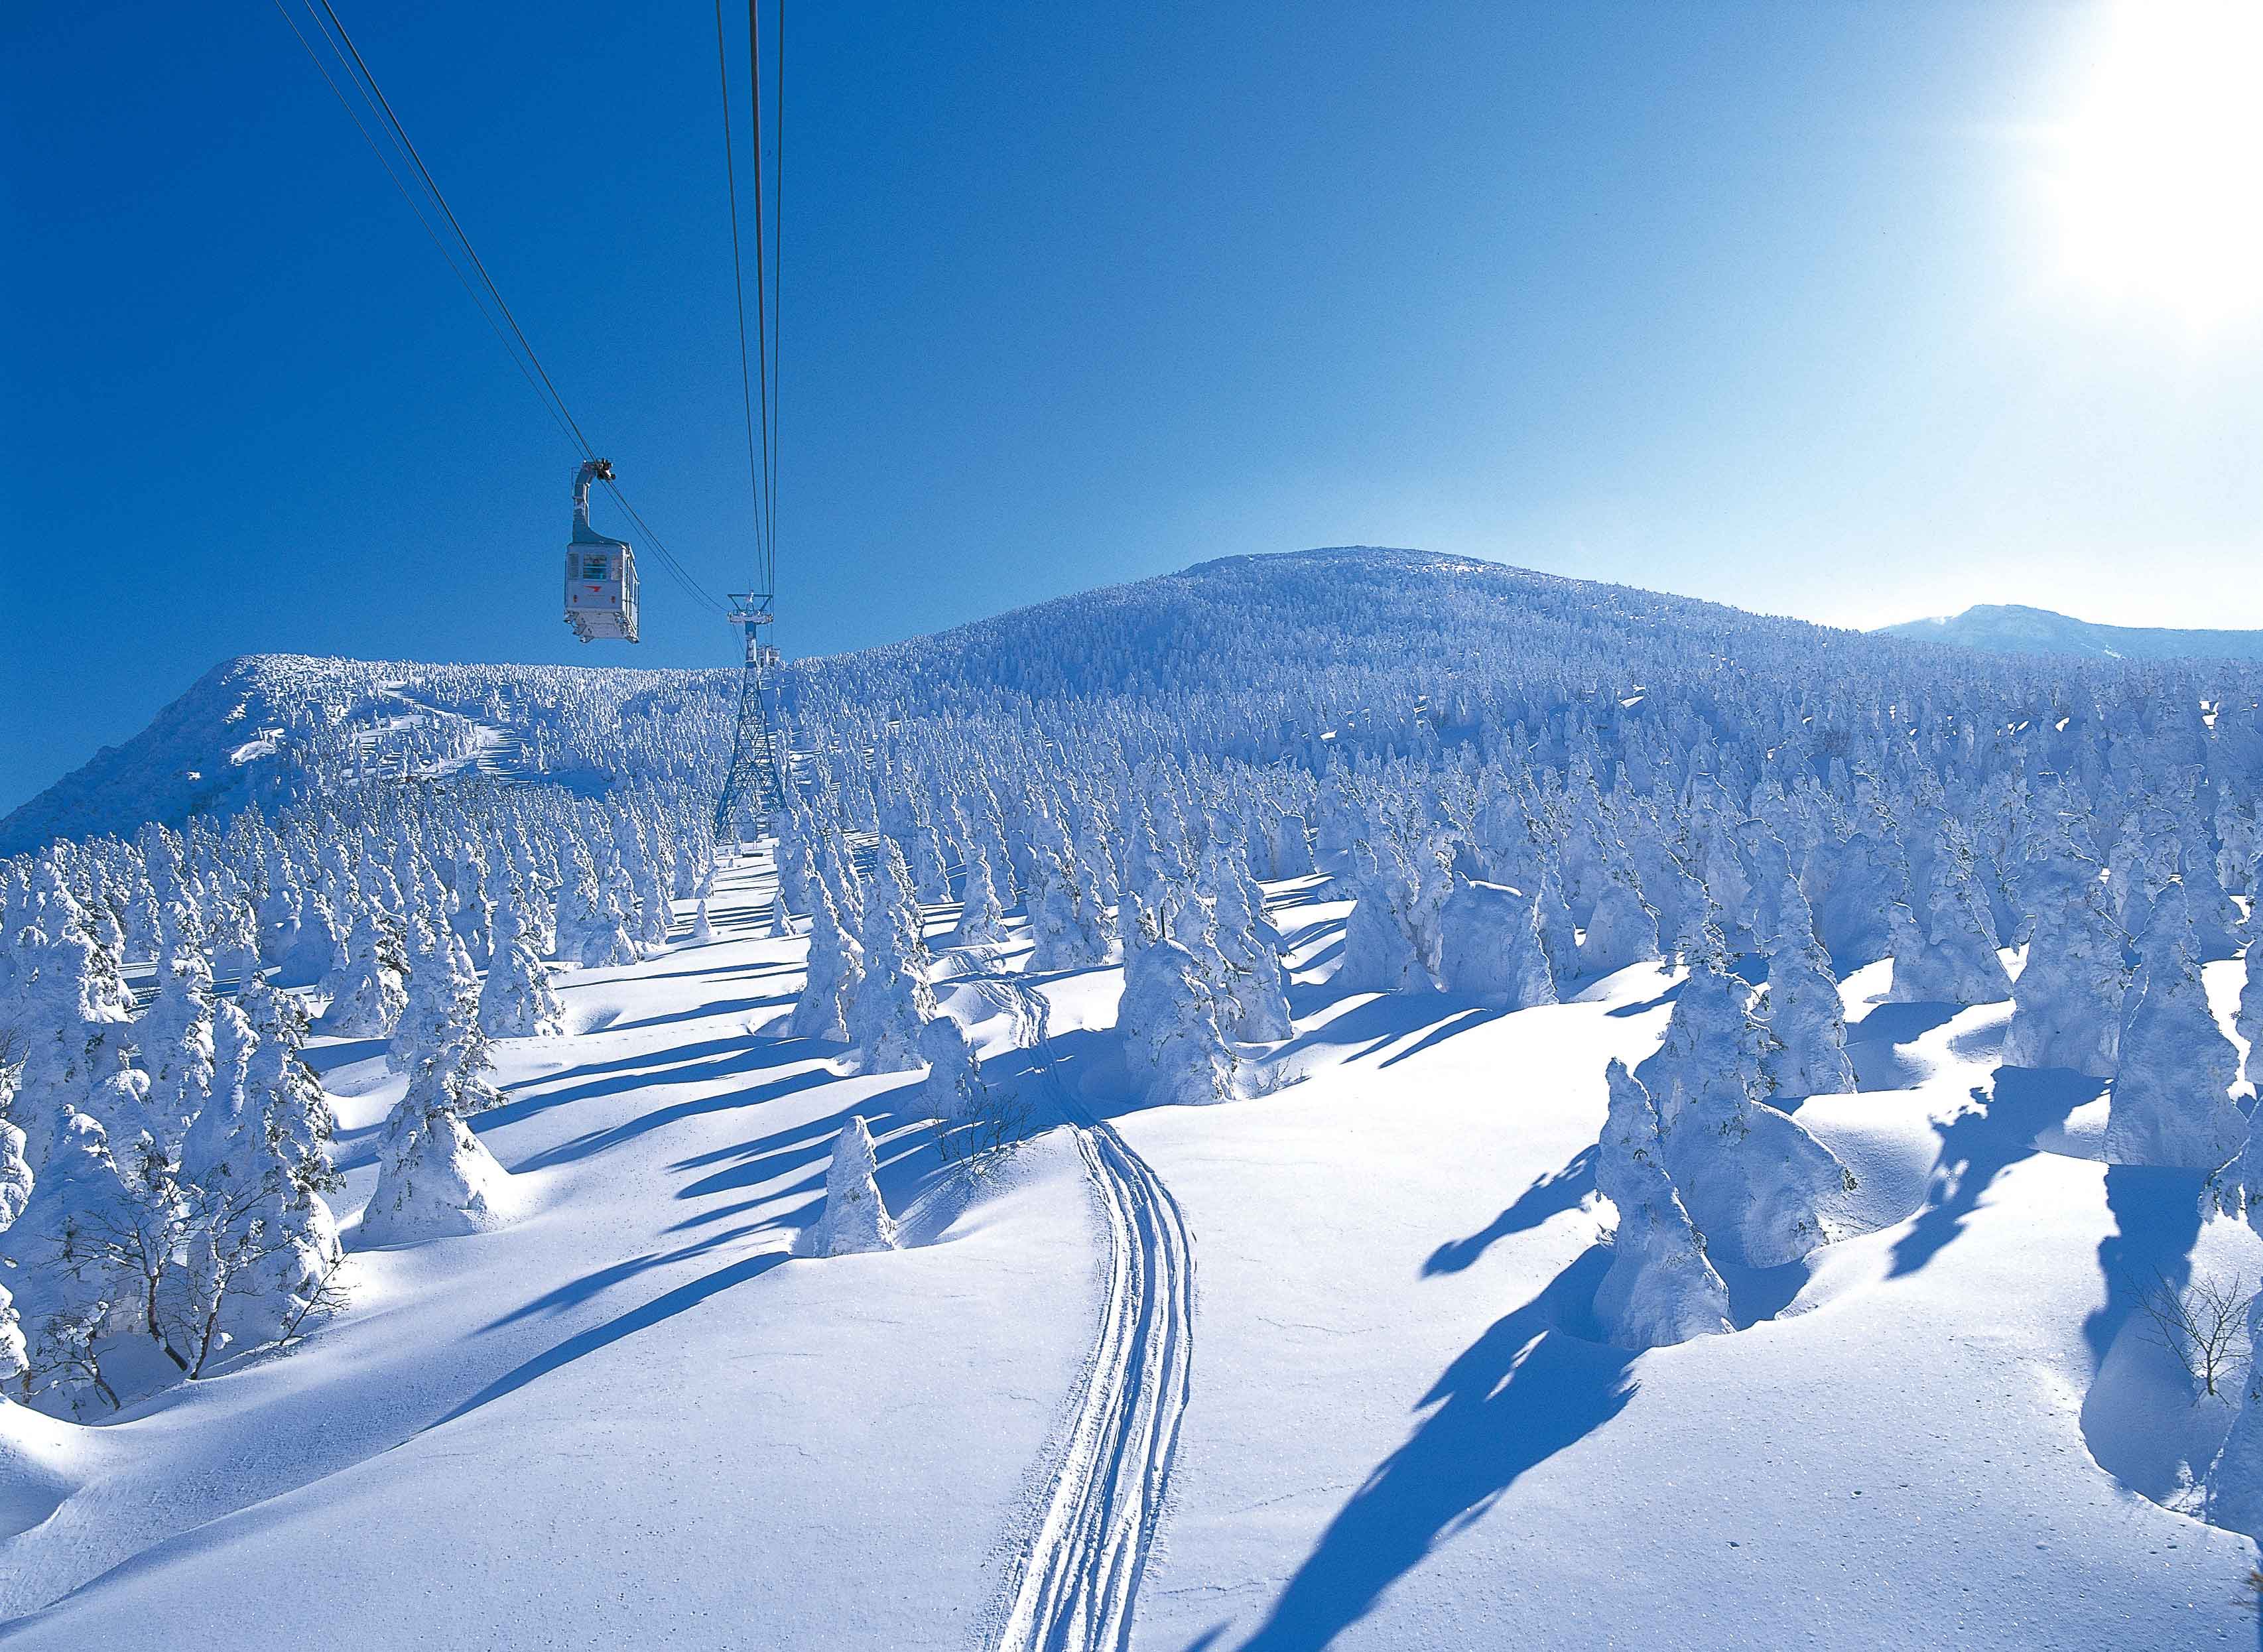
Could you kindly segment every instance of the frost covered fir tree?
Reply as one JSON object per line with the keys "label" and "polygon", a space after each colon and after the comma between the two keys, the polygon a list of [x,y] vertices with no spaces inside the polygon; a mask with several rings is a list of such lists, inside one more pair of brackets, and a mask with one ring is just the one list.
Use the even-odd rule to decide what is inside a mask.
{"label": "frost covered fir tree", "polygon": [[813,879],[810,885],[811,920],[807,940],[805,980],[788,1023],[789,1036],[828,1041],[848,1039],[847,1014],[864,972],[862,944],[843,931],[832,895],[821,880]]}
{"label": "frost covered fir tree", "polygon": [[920,1030],[937,1012],[926,974],[927,956],[920,936],[921,913],[900,848],[888,842],[885,874],[868,896],[862,930],[863,972],[847,1006],[846,1030],[862,1070],[869,1073],[901,1071],[920,1064]]}
{"label": "frost covered fir tree", "polygon": [[1160,937],[1134,952],[1127,964],[1117,1025],[1129,1077],[1151,1098],[1164,1104],[1204,1104],[1232,1099],[1238,1062],[1219,1026],[1217,1006],[1191,952],[1175,941]]}
{"label": "frost covered fir tree", "polygon": [[1659,915],[1645,901],[1630,859],[1616,844],[1607,844],[1598,869],[1598,894],[1577,949],[1578,969],[1582,975],[1602,976],[1639,963],[1655,962],[1661,956]]}
{"label": "frost covered fir tree", "polygon": [[2249,1042],[2244,1074],[2249,1083],[2263,1093],[2263,933],[2249,943],[2245,958],[2243,985],[2238,1005],[2236,1026],[2240,1035]]}
{"label": "frost covered fir tree", "polygon": [[0,1071],[0,1232],[13,1224],[28,1201],[33,1187],[33,1176],[25,1152],[25,1133],[6,1120],[9,1075]]}
{"label": "frost covered fir tree", "polygon": [[1793,1261],[1841,1235],[1835,1208],[1856,1184],[1843,1165],[1798,1122],[1760,1099],[1769,1092],[1764,1064],[1772,1040],[1748,1007],[1749,988],[1724,970],[1717,952],[1699,957],[1681,987],[1661,1047],[1634,1071],[1659,1110],[1673,1180],[1694,1223],[1720,1256],[1758,1268]]}
{"label": "frost covered fir tree", "polygon": [[[2093,876],[2075,875],[2035,884],[2036,903],[2025,963],[2012,989],[2014,1006],[2003,1051],[2004,1064],[2030,1068],[2065,1068],[2103,1078],[2114,1076],[2128,974],[2122,958],[2122,935],[2107,910],[2104,892]],[[2095,867],[2082,862],[2078,866],[2094,874]]]}
{"label": "frost covered fir tree", "polygon": [[365,905],[357,916],[348,945],[346,970],[328,983],[331,1000],[324,1018],[332,1030],[344,1036],[389,1038],[406,1005],[407,958],[389,923],[380,921],[372,906]]}
{"label": "frost covered fir tree", "polygon": [[1703,1240],[1694,1228],[1667,1168],[1659,1121],[1648,1093],[1616,1058],[1607,1067],[1610,1107],[1595,1160],[1596,1189],[1611,1201],[1618,1215],[1610,1268],[1597,1290],[1594,1307],[1608,1338],[1617,1345],[1642,1351],[1732,1330],[1727,1289],[1705,1254]]}
{"label": "frost covered fir tree", "polygon": [[213,1033],[213,1060],[206,1101],[184,1135],[178,1158],[181,1175],[198,1184],[212,1179],[214,1166],[226,1158],[230,1144],[249,1129],[264,1135],[263,1113],[253,1106],[249,1086],[250,1064],[260,1041],[245,1014],[235,1003],[223,1000],[216,1007]]}
{"label": "frost covered fir tree", "polygon": [[[2208,1523],[2263,1540],[2263,1358],[2250,1361],[2238,1410],[2203,1482],[2204,1504]],[[2263,1291],[2259,1291],[2248,1304],[2246,1328],[2250,1348],[2263,1348]]]}
{"label": "frost covered fir tree", "polygon": [[988,856],[979,845],[970,845],[965,859],[961,912],[952,936],[955,942],[964,945],[997,944],[1006,939],[1007,932],[1003,913],[994,884]]}
{"label": "frost covered fir tree", "polygon": [[821,1258],[893,1250],[899,1244],[896,1224],[887,1211],[877,1182],[877,1158],[873,1142],[864,1118],[853,1115],[836,1139],[827,1174],[825,1204],[818,1221],[797,1237],[793,1249],[798,1256]]}
{"label": "frost covered fir tree", "polygon": [[1857,1086],[1846,1048],[1847,1030],[1840,986],[1811,927],[1794,922],[1774,940],[1768,952],[1768,973],[1764,992],[1768,1028],[1773,1044],[1762,1063],[1770,1093],[1796,1097],[1852,1093]]}
{"label": "frost covered fir tree", "polygon": [[1929,862],[1924,917],[1898,902],[1891,913],[1892,963],[1890,1002],[1999,1003],[2013,996],[2012,980],[1999,956],[1990,905],[1980,885],[1969,835],[1953,821],[1947,826]]}
{"label": "frost covered fir tree", "polygon": [[1238,844],[1221,837],[1213,840],[1204,857],[1202,878],[1212,892],[1208,902],[1211,921],[1204,934],[1221,969],[1215,992],[1226,1032],[1247,1042],[1271,1042],[1289,1037],[1293,1031],[1280,958],[1274,949],[1272,928],[1262,920],[1263,896]]}
{"label": "frost covered fir tree", "polygon": [[495,950],[479,996],[479,1023],[489,1037],[529,1037],[555,1035],[564,1030],[563,1014],[543,964],[532,915],[515,888],[512,900],[497,910]]}
{"label": "frost covered fir tree", "polygon": [[407,989],[407,1001],[387,1051],[387,1068],[394,1072],[411,1072],[421,1056],[436,1046],[444,1028],[459,1014],[459,1001],[467,996],[476,999],[480,982],[463,944],[445,923],[428,922],[422,914],[412,917],[409,923],[410,968]]}
{"label": "frost covered fir tree", "polygon": [[641,955],[629,930],[627,916],[615,891],[611,872],[601,872],[587,848],[579,843],[573,845],[568,881],[560,894],[556,952],[560,959],[590,968],[615,967],[636,963]]}
{"label": "frost covered fir tree", "polygon": [[387,1244],[488,1230],[507,1220],[510,1210],[510,1176],[465,1123],[465,1117],[492,1104],[497,1094],[485,1076],[491,1067],[485,1037],[475,1021],[466,1018],[450,1022],[437,1046],[419,1062],[403,1097],[385,1120],[380,1141],[378,1180],[362,1219],[361,1236],[368,1244]]}
{"label": "frost covered fir tree", "polygon": [[[1088,876],[1073,856],[1040,852],[1030,862],[1030,880],[1025,893],[1032,949],[1028,967],[1040,974],[1092,968],[1107,963],[1117,955],[1118,922],[1100,902]],[[1137,894],[1125,895],[1127,909],[1139,901]]]}
{"label": "frost covered fir tree", "polygon": [[1348,919],[1334,985],[1341,992],[1416,992],[1435,990],[1433,965],[1438,949],[1437,917],[1449,891],[1442,869],[1434,876],[1421,852],[1410,854],[1385,837],[1377,837],[1354,851],[1358,870],[1355,880],[1356,903]]}
{"label": "frost covered fir tree", "polygon": [[175,907],[161,930],[167,954],[160,959],[158,995],[133,1029],[143,1070],[148,1074],[150,1128],[159,1143],[169,1149],[177,1146],[189,1122],[202,1110],[212,1078],[213,1055],[213,972],[184,909]]}
{"label": "frost covered fir tree", "polygon": [[247,1062],[246,1089],[269,1136],[285,1144],[296,1181],[325,1193],[341,1185],[328,1159],[329,1148],[337,1123],[320,1081],[303,1058],[309,1022],[297,997],[277,991],[263,981],[240,997],[243,1013],[257,1038]]}
{"label": "frost covered fir tree", "polygon": [[2139,941],[2141,963],[2128,989],[2119,1035],[2117,1063],[2104,1143],[2108,1163],[2210,1168],[2223,1164],[2242,1150],[2247,1124],[2228,1093],[2237,1076],[2238,1052],[2219,1030],[2209,1006],[2180,884],[2171,884],[2153,899],[2145,932]]}
{"label": "frost covered fir tree", "polygon": [[[0,1386],[14,1383],[22,1378],[29,1368],[28,1352],[12,1296],[4,1284],[0,1284]],[[0,1394],[0,1407],[10,1403],[4,1394]]]}
{"label": "frost covered fir tree", "polygon": [[1555,980],[1542,943],[1537,901],[1505,884],[1460,880],[1444,904],[1440,919],[1440,969],[1446,991],[1514,1011],[1558,1001]]}
{"label": "frost covered fir tree", "polygon": [[980,1064],[958,1021],[949,1014],[937,1014],[921,1028],[918,1051],[928,1068],[922,1092],[933,1117],[952,1123],[982,1116],[987,1107],[988,1089],[980,1074]]}

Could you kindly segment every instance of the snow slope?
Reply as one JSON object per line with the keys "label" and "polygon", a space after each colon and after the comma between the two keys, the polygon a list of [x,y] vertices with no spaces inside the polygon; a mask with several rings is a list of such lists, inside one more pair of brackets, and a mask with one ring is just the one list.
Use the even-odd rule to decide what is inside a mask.
{"label": "snow slope", "polygon": [[[1277,889],[1294,947],[1299,1034],[1271,1063],[1273,1093],[1213,1108],[1146,1109],[1128,1102],[1108,1026],[1120,970],[1016,980],[1020,949],[954,961],[945,999],[975,1023],[992,1070],[1073,1112],[970,1184],[901,1121],[916,1078],[842,1075],[830,1049],[771,1036],[797,985],[797,942],[752,939],[767,880],[742,873],[727,886],[719,941],[562,980],[575,1035],[503,1045],[510,1101],[477,1122],[530,1208],[501,1232],[360,1254],[356,1307],[302,1348],[177,1390],[69,1437],[58,1506],[0,1546],[9,1646],[231,1645],[1312,1648],[1563,1645],[2088,1648],[2250,1643],[2256,1629],[2236,1589],[2255,1547],[2141,1497],[2093,1454],[2084,1400],[2131,1335],[2128,1269],[2183,1254],[2198,1226],[2189,1176],[2104,1169],[2065,1122],[2086,1094],[1992,1068],[2004,1012],[1881,1005],[1883,968],[1846,984],[1863,1093],[1808,1102],[1800,1115],[1858,1171],[1873,1231],[1788,1268],[1730,1277],[1740,1333],[1634,1356],[1596,1342],[1585,1305],[1602,1262],[1590,1173],[1605,1060],[1654,1045],[1675,981],[1638,965],[1565,1005],[1503,1015],[1438,997],[1336,999],[1327,985],[1345,909],[1324,879]],[[833,1260],[789,1260],[841,1122],[865,1115],[912,1249]],[[1180,1218],[1199,1281],[1190,1320],[1118,1312],[1156,1235],[1132,1241],[1091,1146],[1115,1132]],[[348,1125],[349,1211],[368,1188],[368,1136],[398,1086],[362,1045],[321,1052]],[[1052,1634],[1032,1634],[1028,1578],[1070,1571],[1097,1583]],[[1148,1448],[1157,1395],[1184,1381],[1176,1455]],[[2215,1237],[2252,1266],[2259,1242],[2224,1223]],[[1129,1632],[1109,1591],[1139,1583]],[[1086,1495],[1123,1470],[1141,1492]]]}
{"label": "snow slope", "polygon": [[2050,610],[2023,606],[1983,604],[1952,617],[1920,619],[1883,627],[1873,634],[1945,643],[1994,653],[2064,655],[2092,659],[2138,660],[2182,658],[2263,660],[2263,631],[2136,627],[2104,624],[2074,618]]}
{"label": "snow slope", "polygon": [[736,685],[732,673],[548,667],[430,665],[262,653],[221,662],[159,712],[149,726],[120,747],[105,747],[83,766],[0,819],[0,857],[29,850],[53,840],[108,832],[128,836],[147,820],[177,826],[191,815],[274,808],[318,789],[366,780],[435,780],[470,770],[505,780],[535,776],[592,790],[633,773],[657,782],[697,768],[700,758],[669,762],[671,751],[702,752],[701,741],[727,740],[727,697]]}

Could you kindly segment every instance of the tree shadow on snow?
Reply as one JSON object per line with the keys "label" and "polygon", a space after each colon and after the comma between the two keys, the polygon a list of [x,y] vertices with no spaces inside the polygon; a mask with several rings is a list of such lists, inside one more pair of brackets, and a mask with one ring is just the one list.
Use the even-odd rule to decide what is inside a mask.
{"label": "tree shadow on snow", "polygon": [[2110,1165],[2105,1171],[2105,1194],[2115,1230],[2100,1240],[2098,1263],[2106,1293],[2105,1301],[2085,1319],[2083,1331],[2092,1353],[2093,1369],[2101,1365],[2123,1324],[2136,1309],[2142,1293],[2165,1281],[2170,1289],[2180,1289],[2189,1278],[2192,1250],[2202,1223],[2201,1201],[2208,1172],[2158,1166]]}
{"label": "tree shadow on snow", "polygon": [[1385,1058],[1378,1065],[1388,1068],[1435,1046],[1458,1034],[1501,1018],[1509,1013],[1506,1009],[1487,1006],[1477,1006],[1457,1013],[1431,1028],[1414,1042]]}
{"label": "tree shadow on snow", "polygon": [[2102,1093],[2106,1081],[2068,1071],[2000,1067],[1992,1074],[1991,1086],[1970,1092],[1974,1107],[1952,1119],[1941,1131],[1940,1152],[1924,1206],[1895,1246],[1890,1278],[1917,1272],[1956,1237],[1994,1179],[2013,1164],[2042,1151],[2035,1144],[2038,1132],[2060,1123],[2077,1107]]}
{"label": "tree shadow on snow", "polygon": [[517,1367],[436,1421],[432,1427],[443,1426],[590,1353],[681,1314],[727,1289],[756,1277],[787,1259],[788,1252],[781,1248],[748,1257],[666,1293],[598,1326],[578,1333]]}
{"label": "tree shadow on snow", "polygon": [[[712,1165],[728,1165],[678,1190],[676,1198],[689,1199],[737,1190],[769,1181],[820,1160],[829,1162],[836,1138],[851,1116],[863,1116],[875,1138],[886,1138],[896,1124],[918,1118],[919,1108],[907,1105],[920,1096],[922,1083],[915,1074],[905,1084],[863,1098],[823,1118],[811,1120],[733,1147],[711,1151],[677,1162],[673,1168],[689,1170]],[[883,1177],[884,1197],[891,1193]]]}
{"label": "tree shadow on snow", "polygon": [[[696,1097],[637,1115],[609,1128],[592,1131],[534,1154],[520,1164],[508,1166],[515,1173],[575,1162],[686,1118],[748,1107],[830,1082],[837,1076],[819,1065],[791,1073],[763,1085]],[[773,1066],[774,1061],[743,1059],[714,1063],[693,1070],[672,1071],[663,1082],[679,1084],[731,1076],[752,1068]],[[625,1079],[610,1087],[625,1089],[641,1087],[651,1080]],[[492,1114],[474,1119],[475,1127],[484,1123]],[[545,1104],[554,1105],[557,1098],[540,1098]]]}
{"label": "tree shadow on snow", "polygon": [[1927,1071],[1898,1053],[1898,1047],[1907,1045],[1953,1019],[1963,1006],[1956,1004],[1928,1002],[1879,1003],[1859,1021],[1847,1024],[1846,1048],[1861,1090],[1903,1089],[1921,1081]]}
{"label": "tree shadow on snow", "polygon": [[1558,1170],[1536,1179],[1480,1232],[1440,1245],[1423,1264],[1422,1275],[1428,1277],[1467,1270],[1498,1240],[1539,1226],[1556,1215],[1578,1208],[1594,1189],[1594,1172],[1597,1149],[1591,1144]]}
{"label": "tree shadow on snow", "polygon": [[1663,989],[1654,997],[1646,1000],[1631,1002],[1611,1008],[1605,1013],[1609,1017],[1617,1019],[1630,1019],[1674,1004],[1679,997],[1684,981],[1676,980]]}
{"label": "tree shadow on snow", "polygon": [[1265,1623],[1243,1645],[1243,1652],[1312,1652],[1365,1616],[1393,1582],[1413,1571],[1439,1545],[1474,1524],[1519,1477],[1603,1425],[1623,1409],[1634,1391],[1631,1353],[1588,1341],[1558,1328],[1566,1305],[1591,1299],[1599,1274],[1592,1251],[1528,1303],[1497,1322],[1451,1364],[1415,1409],[1428,1412],[1406,1443],[1375,1469],[1337,1516],[1280,1595]]}
{"label": "tree shadow on snow", "polygon": [[625,1021],[614,1021],[603,1030],[618,1033],[775,1007],[794,1002],[797,994],[781,993],[772,995],[711,1001],[682,1010]]}

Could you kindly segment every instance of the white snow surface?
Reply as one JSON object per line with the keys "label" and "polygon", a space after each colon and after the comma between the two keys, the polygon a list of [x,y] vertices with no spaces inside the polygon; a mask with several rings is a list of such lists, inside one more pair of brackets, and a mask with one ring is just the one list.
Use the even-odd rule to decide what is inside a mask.
{"label": "white snow surface", "polygon": [[[1593,1192],[1606,1061],[1655,1048],[1678,977],[1637,964],[1559,1004],[1508,1014],[1436,994],[1334,997],[1327,984],[1348,905],[1324,877],[1278,884],[1299,1027],[1250,1100],[1182,1108],[1134,1100],[1110,1035],[1121,969],[945,989],[997,1083],[1020,1079],[1092,1129],[1110,1125],[1179,1209],[1195,1269],[1190,1363],[1162,1505],[1132,1519],[1144,1569],[1126,1645],[1160,1648],[1545,1647],[2115,1648],[2252,1644],[2258,1631],[2238,1589],[2256,1546],[2172,1510],[2230,1422],[2190,1406],[2139,1333],[2126,1278],[2194,1245],[2254,1275],[2263,1242],[2228,1221],[2200,1228],[2197,1174],[2103,1165],[2080,1116],[2094,1084],[1993,1069],[2009,1008],[1886,1005],[1887,963],[1843,982],[1859,1092],[1806,1101],[1796,1115],[1857,1174],[1862,1234],[1768,1272],[1724,1268],[1738,1331],[1636,1355],[1603,1345],[1589,1311],[1611,1215]],[[844,1075],[840,1046],[783,1037],[804,942],[760,938],[767,872],[742,865],[717,889],[714,941],[560,981],[571,1035],[496,1045],[508,1102],[472,1122],[512,1176],[517,1220],[495,1231],[355,1253],[352,1308],[300,1345],[144,1400],[95,1428],[0,1409],[0,1607],[9,1646],[972,1648],[999,1645],[1090,1417],[1095,1348],[1108,1354],[1117,1236],[1078,1126],[1056,1124],[972,1174],[943,1165],[921,1120],[920,1074]],[[869,1122],[904,1250],[817,1261],[788,1255],[818,1208],[835,1134],[852,1115]],[[343,1115],[343,1220],[368,1197],[375,1129],[401,1087],[372,1043],[329,1042],[313,1051]],[[963,972],[1009,970],[1027,950],[1019,936]]]}

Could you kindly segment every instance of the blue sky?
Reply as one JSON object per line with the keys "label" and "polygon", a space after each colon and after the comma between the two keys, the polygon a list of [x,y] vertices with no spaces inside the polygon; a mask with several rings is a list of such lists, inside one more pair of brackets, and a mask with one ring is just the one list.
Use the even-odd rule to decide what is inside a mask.
{"label": "blue sky", "polygon": [[[853,647],[1218,555],[1352,542],[1420,545],[1858,624],[2011,599],[2128,623],[2263,624],[2263,349],[2247,299],[2257,153],[2245,115],[2169,133],[2207,155],[2188,172],[2160,131],[2255,69],[2252,37],[2152,54],[2099,6],[1725,4],[1703,5],[801,6],[789,19],[779,528],[782,643],[795,654]],[[643,646],[582,650],[559,623],[557,586],[572,458],[266,0],[205,7],[93,1],[0,19],[0,216],[10,643],[0,658],[0,808],[124,737],[217,660],[263,648],[428,659],[722,664],[728,634],[651,576]],[[749,553],[710,9],[514,1],[369,7],[339,8],[577,415],[653,525],[713,589],[741,585]],[[2165,172],[2208,184],[2182,241]],[[2123,177],[2066,134],[2077,128],[2154,169]],[[2138,101],[2100,125],[2100,83]]]}

